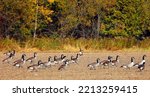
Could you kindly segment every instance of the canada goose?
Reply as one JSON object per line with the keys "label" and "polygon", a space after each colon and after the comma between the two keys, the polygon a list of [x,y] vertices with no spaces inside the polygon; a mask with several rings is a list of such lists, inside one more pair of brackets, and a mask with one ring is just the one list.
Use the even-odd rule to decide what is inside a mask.
{"label": "canada goose", "polygon": [[6,52],[3,54],[9,57],[11,56],[13,58],[15,55],[15,50],[10,51]]}
{"label": "canada goose", "polygon": [[39,66],[43,63],[42,62],[40,59],[37,64],[33,64],[33,65],[27,67],[28,70],[31,71],[37,71],[37,69],[38,69],[42,66]]}
{"label": "canada goose", "polygon": [[126,65],[122,65],[121,67],[130,69],[130,68],[134,66],[134,59],[136,58],[132,57],[131,58],[131,63],[130,63]]}
{"label": "canada goose", "polygon": [[81,56],[83,55],[83,51],[80,47],[80,50],[78,54]]}
{"label": "canada goose", "polygon": [[112,57],[110,56],[108,56],[108,60],[104,60],[99,63],[104,66],[108,66],[111,62]]}
{"label": "canada goose", "polygon": [[141,71],[145,69],[145,62],[143,62],[143,63],[138,65],[138,69]]}
{"label": "canada goose", "polygon": [[6,58],[1,61],[4,62],[10,63],[10,62],[13,58],[13,54],[11,52],[10,55]]}
{"label": "canada goose", "polygon": [[66,69],[66,68],[68,65],[69,64],[68,59],[64,61],[62,65],[57,69],[60,70]]}
{"label": "canada goose", "polygon": [[10,53],[12,53],[12,58],[15,57],[16,51],[14,50]]}
{"label": "canada goose", "polygon": [[25,56],[27,55],[23,54],[21,58],[21,59],[14,61],[14,65],[12,66],[20,67],[18,68],[22,67],[23,63],[24,65],[26,60],[25,61]]}
{"label": "canada goose", "polygon": [[65,61],[66,56],[63,55],[65,54],[61,54],[61,57],[59,58],[56,57],[58,56],[54,56],[54,61],[57,63],[55,64],[59,64]]}
{"label": "canada goose", "polygon": [[145,59],[146,55],[143,55],[142,60],[140,63],[137,63],[133,66],[137,66],[140,71],[144,70],[145,68],[145,61],[146,63]]}
{"label": "canada goose", "polygon": [[146,61],[145,60],[146,55],[143,55],[142,60],[141,62],[137,63],[136,63],[133,65],[138,67],[140,63],[141,64],[142,64]]}
{"label": "canada goose", "polygon": [[10,50],[4,53],[3,54],[7,56],[10,56],[11,52]]}
{"label": "canada goose", "polygon": [[54,60],[52,61],[50,57],[50,66],[56,66],[54,65],[58,64],[57,59],[56,61],[57,57],[58,56],[54,56]]}
{"label": "canada goose", "polygon": [[71,61],[70,59],[71,63],[74,63],[79,64],[77,63],[79,56],[79,54],[77,54],[75,58],[72,56],[71,57]]}
{"label": "canada goose", "polygon": [[49,56],[48,59],[48,61],[43,63],[46,67],[50,67],[51,65],[51,56]]}
{"label": "canada goose", "polygon": [[34,60],[37,59],[37,54],[38,53],[34,52],[34,56],[27,59],[26,61],[30,62],[30,64],[33,63]]}
{"label": "canada goose", "polygon": [[112,66],[117,66],[117,63],[119,63],[119,56],[117,55],[115,60],[112,60],[111,63]]}
{"label": "canada goose", "polygon": [[91,63],[86,66],[91,70],[96,70],[96,67],[100,65],[100,60],[101,59],[97,58],[96,62]]}

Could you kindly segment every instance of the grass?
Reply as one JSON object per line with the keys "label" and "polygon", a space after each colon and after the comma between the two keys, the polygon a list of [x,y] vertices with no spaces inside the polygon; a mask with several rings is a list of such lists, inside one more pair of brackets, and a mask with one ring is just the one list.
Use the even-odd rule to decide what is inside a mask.
{"label": "grass", "polygon": [[58,39],[50,38],[42,38],[30,39],[26,41],[22,42],[17,42],[16,40],[12,39],[5,38],[7,39],[0,40],[0,49],[1,51],[14,49],[18,51],[24,50],[27,51],[33,51],[37,50],[42,51],[48,51],[53,50],[57,51],[61,50],[69,52],[74,51],[78,51],[80,47],[86,51],[101,50],[108,50],[112,51],[126,49],[144,49],[149,50],[150,48],[150,39],[148,38],[142,41],[139,41],[134,38],[113,38],[95,39],[78,39],[68,38],[64,39],[56,38]]}

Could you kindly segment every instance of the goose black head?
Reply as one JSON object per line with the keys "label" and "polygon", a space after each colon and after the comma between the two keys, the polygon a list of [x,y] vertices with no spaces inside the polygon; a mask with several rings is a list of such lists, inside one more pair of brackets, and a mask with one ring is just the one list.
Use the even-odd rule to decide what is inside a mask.
{"label": "goose black head", "polygon": [[64,54],[61,54],[61,59],[65,58],[64,57]]}
{"label": "goose black head", "polygon": [[26,54],[22,54],[22,57],[21,57],[24,61],[25,59]]}
{"label": "goose black head", "polygon": [[48,59],[48,61],[51,61],[51,56],[49,56]]}
{"label": "goose black head", "polygon": [[22,54],[22,58],[26,56],[26,54]]}
{"label": "goose black head", "polygon": [[76,57],[77,59],[79,56],[79,54],[77,54]]}
{"label": "goose black head", "polygon": [[143,55],[142,59],[145,60],[146,55]]}
{"label": "goose black head", "polygon": [[100,58],[97,58],[96,62],[97,61],[98,64],[100,62]]}
{"label": "goose black head", "polygon": [[38,62],[38,64],[39,66],[42,62],[40,59]]}
{"label": "goose black head", "polygon": [[116,58],[117,61],[120,56],[118,55],[117,55]]}
{"label": "goose black head", "polygon": [[57,58],[57,57],[55,54],[54,59],[55,62]]}
{"label": "goose black head", "polygon": [[37,55],[37,52],[34,52],[34,57],[38,56]]}
{"label": "goose black head", "polygon": [[108,56],[109,61],[112,57],[113,56]]}
{"label": "goose black head", "polygon": [[133,57],[131,57],[131,62],[133,62],[135,58]]}
{"label": "goose black head", "polygon": [[117,55],[116,58],[119,58],[121,56]]}

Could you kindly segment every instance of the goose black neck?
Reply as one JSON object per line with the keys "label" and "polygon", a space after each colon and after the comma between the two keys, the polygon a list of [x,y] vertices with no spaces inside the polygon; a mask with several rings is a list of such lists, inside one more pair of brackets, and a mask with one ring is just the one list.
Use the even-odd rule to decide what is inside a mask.
{"label": "goose black neck", "polygon": [[79,53],[78,55],[77,53],[76,58],[78,58]]}
{"label": "goose black neck", "polygon": [[99,63],[99,59],[97,59],[97,63]]}
{"label": "goose black neck", "polygon": [[48,61],[51,61],[51,57],[50,58],[49,56]]}
{"label": "goose black neck", "polygon": [[145,60],[145,54],[142,59]]}
{"label": "goose black neck", "polygon": [[116,56],[116,62],[118,60],[119,56]]}
{"label": "goose black neck", "polygon": [[22,59],[24,62],[25,58],[25,55],[22,55]]}
{"label": "goose black neck", "polygon": [[54,56],[54,61],[56,61],[57,56]]}
{"label": "goose black neck", "polygon": [[133,62],[133,56],[131,59],[131,62]]}

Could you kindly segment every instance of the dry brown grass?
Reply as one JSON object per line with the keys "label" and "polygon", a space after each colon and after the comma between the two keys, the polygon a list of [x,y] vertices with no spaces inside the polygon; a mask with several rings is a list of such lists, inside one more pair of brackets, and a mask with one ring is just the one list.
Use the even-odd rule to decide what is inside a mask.
{"label": "dry brown grass", "polygon": [[126,50],[133,49],[137,49],[150,50],[150,39],[148,38],[142,41],[139,41],[134,38],[130,39],[126,38],[114,38],[90,39],[77,39],[67,38],[63,39],[59,38],[55,39],[51,38],[46,38],[45,37],[41,38],[29,39],[25,41],[19,42],[13,39],[8,39],[0,40],[0,49],[1,51],[10,50],[14,49],[18,51],[25,51],[29,52],[36,51],[53,51],[55,52],[60,51],[71,52],[75,52],[79,50],[79,48],[81,48],[85,51],[87,52],[103,50],[114,51],[128,49]]}
{"label": "dry brown grass", "polygon": [[[146,51],[103,51],[99,51],[99,53],[85,53],[84,56],[80,57],[79,65],[75,64],[71,64],[66,70],[60,71],[57,70],[59,66],[55,66],[51,68],[43,69],[42,69],[37,72],[31,72],[27,71],[27,66],[31,65],[28,63],[22,68],[19,69],[12,66],[12,64],[6,64],[2,63],[2,58],[3,60],[4,56],[1,52],[0,55],[0,79],[4,79],[9,80],[13,79],[26,80],[32,80],[30,79],[37,80],[61,80],[89,80],[87,79],[94,80],[137,80],[150,80],[150,56],[150,52]],[[117,68],[113,67],[108,69],[104,69],[100,67],[95,70],[91,70],[87,69],[87,64],[93,62],[98,57],[102,60],[106,59],[108,55],[114,56],[113,57],[113,59],[116,55],[120,55],[120,63],[119,63]],[[136,58],[136,62],[140,60],[143,54],[145,54],[147,55],[146,62],[146,68],[144,71],[140,72],[135,68],[133,68],[130,70],[125,70],[119,67],[121,66],[119,65],[126,64],[130,61],[130,57],[133,56]],[[50,56],[59,55],[62,53],[38,53],[38,59],[40,59],[43,61],[47,61],[47,57]],[[71,55],[75,55],[75,53],[63,53],[68,56],[66,57],[69,58],[70,58]],[[17,53],[17,55],[14,60],[20,58],[20,57],[22,53]],[[32,54],[32,53],[26,53],[28,57],[33,55]]]}

